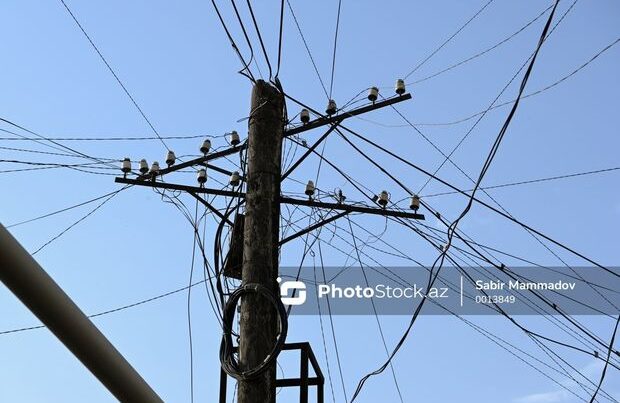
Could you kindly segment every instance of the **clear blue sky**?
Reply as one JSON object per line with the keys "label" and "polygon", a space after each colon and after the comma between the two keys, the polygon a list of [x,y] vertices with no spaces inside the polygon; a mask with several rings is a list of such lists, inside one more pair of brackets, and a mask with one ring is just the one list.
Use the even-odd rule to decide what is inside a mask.
{"label": "clear blue sky", "polygon": [[[240,67],[209,1],[66,1],[160,134],[217,136],[234,129],[245,135],[247,122],[236,122],[249,114],[250,81],[236,73]],[[87,41],[59,1],[8,1],[0,3],[0,116],[48,137],[153,136],[151,130]],[[86,313],[94,313],[142,300],[188,284],[192,246],[192,230],[180,213],[150,190],[135,187],[124,191],[35,256]],[[522,102],[483,185],[492,185],[619,166],[618,108],[620,45],[616,45],[582,70],[555,87]],[[423,316],[393,363],[405,402],[443,403],[448,402],[579,402],[560,387],[565,384],[582,396],[587,394],[564,376],[542,367],[562,384],[556,384],[455,318]],[[390,87],[434,50],[487,1],[381,2],[343,0],[332,97],[341,105],[369,86]],[[619,175],[613,172],[489,191],[512,215],[606,265],[618,265]],[[180,293],[151,303],[93,320],[167,403],[190,401],[187,294]],[[115,400],[46,329],[0,335],[0,402],[109,402]],[[454,122],[486,108],[532,51],[548,14],[511,40],[481,57],[409,88],[415,98],[397,107],[413,124]],[[578,2],[542,48],[526,91],[536,91],[561,79],[619,37],[620,3],[608,0]],[[95,175],[62,168],[8,173],[1,172],[0,221],[6,226],[119,189],[110,175]],[[542,12],[551,2],[495,0],[465,29],[409,78],[409,82],[425,77],[496,44]],[[386,359],[374,317],[334,317],[348,398],[360,378]],[[196,401],[217,401],[220,330],[201,287],[197,287],[192,304]],[[476,240],[543,264],[559,265],[558,260],[521,229],[488,210],[475,206],[459,227]],[[388,109],[365,116],[376,123],[351,119],[349,126],[432,172],[444,158],[410,127],[383,127],[404,124],[395,112]],[[327,101],[287,8],[280,78],[286,92],[322,111]],[[329,86],[337,2],[291,1],[324,82]],[[373,191],[390,190],[395,201],[408,195],[334,136],[328,140],[324,155]],[[509,109],[505,107],[488,113],[452,158],[471,177],[475,177]],[[62,143],[85,153],[103,158],[165,160],[165,149],[159,141],[66,141]],[[12,229],[12,233],[31,252],[96,206],[92,204]],[[553,362],[512,325],[500,317],[472,317],[472,321],[553,366]],[[437,253],[411,232],[390,223],[382,239],[428,265]],[[0,332],[39,323],[7,289],[0,288]],[[326,374],[327,368],[318,317],[293,317],[288,340],[311,342]],[[276,61],[279,1],[254,4],[272,64]],[[419,126],[420,131],[447,153],[471,126],[473,120],[449,126]],[[399,402],[390,371],[369,380],[358,402]],[[413,189],[420,189],[426,177],[365,146],[361,147]],[[78,158],[0,149],[0,159],[79,164]],[[365,200],[327,165],[322,167],[318,186],[326,190],[342,187],[351,200]],[[448,218],[455,219],[467,200],[452,195],[427,199]],[[404,316],[380,318],[389,347],[394,345],[410,318]],[[597,381],[601,367],[589,358],[558,349],[578,369]],[[344,402],[332,342],[326,334],[335,401]],[[244,54],[248,54],[229,2],[220,2],[224,16]],[[614,325],[606,318],[579,318],[607,341]],[[178,155],[197,155],[200,139],[167,141]],[[283,248],[282,265],[297,265],[304,246],[301,242]],[[293,176],[299,182],[316,177],[318,159],[308,159]],[[472,184],[448,163],[439,174],[462,189]],[[57,152],[35,142],[0,140],[1,147]],[[383,219],[357,216],[352,219],[375,234],[384,231]],[[603,389],[620,400],[620,375],[611,369]],[[368,249],[364,251],[387,266],[409,264],[401,259]],[[542,318],[526,318],[528,324],[552,336],[558,331]],[[347,258],[324,243],[327,265],[343,264]],[[283,357],[284,374],[293,377],[298,365]],[[285,192],[302,192],[302,184],[288,180],[282,187]],[[519,77],[499,100],[508,101],[516,95]],[[568,264],[585,264],[576,257],[553,248]],[[253,45],[262,73],[268,72],[256,40]],[[432,182],[421,195],[446,191],[442,185]],[[0,171],[29,167],[1,161]],[[178,174],[177,181],[194,184],[194,175]],[[573,3],[561,1],[555,20]],[[320,135],[314,132],[303,135],[310,142]],[[289,103],[289,115],[295,115],[299,108]],[[212,219],[207,231],[209,241],[215,225]],[[242,5],[247,28],[252,23]],[[328,382],[326,401],[333,401]],[[27,135],[5,124],[0,127]],[[220,137],[213,146],[224,146]],[[2,131],[1,138],[15,137]]]}

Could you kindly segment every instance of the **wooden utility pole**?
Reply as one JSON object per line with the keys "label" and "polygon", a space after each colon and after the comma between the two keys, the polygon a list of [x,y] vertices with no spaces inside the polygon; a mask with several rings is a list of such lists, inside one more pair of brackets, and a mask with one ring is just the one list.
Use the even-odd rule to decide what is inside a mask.
{"label": "wooden utility pole", "polygon": [[[229,295],[224,314],[230,324],[224,329],[220,359],[222,366],[219,402],[226,403],[227,375],[237,379],[238,403],[275,403],[277,353],[282,350],[302,349],[302,373],[299,379],[285,379],[278,381],[280,387],[299,387],[302,400],[308,396],[305,392],[309,380],[319,387],[318,398],[321,403],[322,375],[308,380],[303,365],[312,350],[297,343],[285,344],[287,319],[283,317],[283,327],[279,328],[278,310],[285,311],[281,302],[277,283],[279,246],[354,212],[384,216],[424,220],[424,215],[417,213],[417,205],[412,212],[360,204],[345,204],[342,198],[335,204],[309,198],[299,199],[280,196],[280,182],[302,163],[340,125],[346,119],[412,99],[403,89],[398,87],[396,96],[377,101],[369,98],[372,104],[326,116],[300,103],[317,117],[313,120],[302,119],[302,124],[290,125],[285,131],[284,110],[284,98],[299,102],[262,80],[258,80],[253,88],[247,141],[216,152],[206,152],[203,156],[139,175],[134,179],[125,176],[115,178],[115,182],[135,186],[142,186],[189,193],[213,213],[235,228],[243,228],[242,241],[243,250],[238,252],[234,241],[228,253],[242,255],[241,274],[242,286]],[[198,187],[158,180],[163,176],[190,167],[201,166],[228,175],[233,173],[212,164],[215,160],[245,151],[247,154],[247,164],[240,179],[246,182],[246,194],[235,188],[229,190],[208,188],[203,183]],[[280,204],[310,207],[339,212],[279,241]],[[297,159],[285,173],[281,172],[282,143],[284,138],[326,126],[330,128]],[[245,199],[245,216],[238,214],[235,221],[243,217],[243,225],[237,222],[233,223],[199,194]],[[231,329],[235,311],[231,308],[241,295],[239,346],[234,349]],[[238,279],[238,272],[224,269],[223,275]],[[320,375],[320,367],[312,357],[315,373]],[[238,350],[238,358],[233,355]]]}
{"label": "wooden utility pole", "polygon": [[[262,80],[258,80],[253,88],[250,115],[247,154],[247,184],[242,274],[242,284],[261,284],[279,295],[276,279],[278,274],[278,253],[280,208],[279,204],[281,169],[281,154],[284,120],[283,112],[284,102],[283,96],[276,88]],[[245,370],[254,368],[261,364],[275,345],[277,332],[277,313],[269,300],[257,294],[243,296],[241,304],[240,325],[239,356],[240,369]],[[238,381],[238,403],[275,403],[275,385],[276,373],[274,365],[255,379]]]}

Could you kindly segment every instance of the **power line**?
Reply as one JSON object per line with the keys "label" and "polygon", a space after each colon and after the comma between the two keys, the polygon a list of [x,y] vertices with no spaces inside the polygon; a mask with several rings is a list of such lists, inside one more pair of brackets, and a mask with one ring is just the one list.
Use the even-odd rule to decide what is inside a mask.
{"label": "power line", "polygon": [[338,4],[336,24],[334,38],[333,53],[332,58],[331,75],[329,95],[329,99],[331,99],[332,95],[334,79],[336,59],[337,45],[340,21],[342,0],[339,0]]}
{"label": "power line", "polygon": [[590,400],[590,403],[594,402],[599,391],[605,378],[606,373],[609,363],[611,354],[613,350],[613,346],[620,321],[620,315],[617,320],[611,340],[609,344],[609,349],[608,349],[606,361],[597,387],[595,392]]}
{"label": "power line", "polygon": [[139,112],[140,114],[167,150],[171,149],[167,145],[163,138],[159,134],[151,122],[123,83],[118,76],[114,70],[100,51],[83,27],[74,14],[65,2],[64,0],[60,0],[60,1],[70,15],[73,20],[79,28],[93,48],[99,56],[113,76]]}
{"label": "power line", "polygon": [[[145,136],[105,137],[46,137],[46,140],[52,141],[135,141],[158,140],[162,139],[169,140],[205,139],[206,138],[212,139],[217,138],[223,138],[227,135],[204,135],[177,135],[154,137]],[[7,141],[33,141],[37,140],[36,138],[22,137],[24,138],[4,137],[0,137],[0,140]]]}
{"label": "power line", "polygon": [[480,9],[468,20],[459,28],[437,48],[433,51],[424,59],[420,62],[408,73],[404,77],[405,81],[408,78],[420,68],[446,45],[453,39],[482,13],[494,0],[490,0],[484,4],[482,8]]}
{"label": "power line", "polygon": [[449,66],[425,77],[414,81],[408,84],[417,84],[429,80],[467,63],[480,57],[496,49],[514,38],[538,20],[548,11],[554,6],[550,5],[542,11],[535,17],[522,26],[516,31],[511,34],[500,41],[482,51]]}
{"label": "power line", "polygon": [[[100,163],[105,165],[114,166],[109,163],[106,163],[97,158],[91,156],[83,153],[49,138],[47,138],[33,131],[22,126],[7,119],[0,117],[0,121],[33,135],[39,139],[33,139],[33,141],[51,148],[59,150],[62,149],[69,151],[74,154]],[[0,129],[1,130],[22,138],[26,138],[23,135],[9,131],[4,129]],[[53,144],[54,145],[47,144],[42,141],[44,140]]]}
{"label": "power line", "polygon": [[[478,189],[483,190],[496,189],[500,188],[545,182],[563,179],[571,178],[615,171],[620,170],[620,167],[612,167],[603,169],[588,171],[575,173],[548,177],[519,181],[489,186],[481,187]],[[449,192],[444,192],[425,195],[422,197],[427,198],[460,193],[456,191],[447,191]],[[467,193],[471,192],[474,189],[463,190]]]}
{"label": "power line", "polygon": [[[461,219],[466,215],[473,204],[475,193],[481,182],[493,158],[519,104],[518,99],[508,116],[482,169],[473,192],[466,207],[456,220],[449,226],[447,233],[447,244],[441,250],[441,252],[433,264],[429,278],[427,289],[431,287],[437,278],[443,265],[446,256],[452,242],[452,238]],[[351,400],[353,402],[361,391],[365,383],[370,377],[382,373],[392,360],[408,336],[427,298],[423,298],[418,304],[411,318],[410,323],[386,362],[378,369],[365,375],[359,382],[356,390]],[[536,50],[522,81],[519,93],[519,98],[524,90],[538,53],[546,36],[556,10],[559,0],[556,0],[554,7],[541,34]],[[434,268],[438,262],[437,270],[434,273]]]}
{"label": "power line", "polygon": [[[493,100],[489,106],[482,115],[481,114],[475,122],[452,149],[440,164],[433,173],[437,174],[445,164],[446,162],[450,161],[450,157],[455,153],[483,119],[487,113],[509,87],[519,74],[529,63],[529,67],[523,77],[529,76],[528,72],[533,64],[533,62],[536,57],[539,47],[536,48],[536,49],[525,61]],[[541,37],[539,44],[542,45],[559,25],[576,4],[578,0],[575,0],[569,8],[567,9],[548,34],[547,35],[548,26],[545,24],[545,35]],[[514,113],[523,93],[524,87],[521,87],[519,91],[517,99],[513,105],[513,108],[509,114],[509,116]],[[430,182],[431,178],[429,177],[420,189],[418,193],[422,192]]]}
{"label": "power line", "polygon": [[328,99],[330,99],[330,96],[328,92],[325,84],[318,70],[317,66],[304,35],[297,18],[291,5],[289,0],[286,0],[288,6],[296,26],[299,34],[301,38],[307,53],[313,66],[315,72],[325,94]]}
{"label": "power line", "polygon": [[269,79],[271,80],[273,74],[272,73],[272,69],[270,61],[265,47],[259,27],[253,11],[253,9],[250,0],[246,0],[247,5],[258,37],[263,53],[264,56],[269,69]]}
{"label": "power line", "polygon": [[105,204],[123,190],[130,186],[126,186],[114,192],[108,196],[99,204],[93,209],[83,216],[46,242],[33,252],[31,254],[33,256],[66,233],[71,229],[87,218],[94,213]]}
{"label": "power line", "polygon": [[[89,315],[87,316],[90,318],[94,318],[122,311],[158,300],[184,291],[188,289],[188,285],[180,288],[170,291],[129,304],[121,306],[104,311]],[[1,331],[0,330],[0,335],[19,333],[32,330],[46,328],[45,324],[35,326],[25,327]],[[204,284],[205,280],[201,280],[190,285],[189,287],[193,287]]]}
{"label": "power line", "polygon": [[39,216],[29,219],[12,224],[6,226],[7,229],[13,227],[19,226],[25,224],[45,218],[79,207],[102,199],[112,195],[119,191],[113,191],[100,196],[96,197],[80,203],[76,204]]}
{"label": "power line", "polygon": [[281,59],[283,33],[284,11],[284,0],[281,0],[280,15],[279,32],[278,49],[277,68],[275,76],[275,79],[277,79],[280,71]]}
{"label": "power line", "polygon": [[215,0],[211,0],[212,4],[220,22],[227,36],[232,47],[242,63],[243,67],[238,73],[248,78],[252,82],[256,82],[256,81],[252,73],[249,69],[249,64],[252,59],[250,59],[250,62],[246,63],[228,28],[216,4]]}

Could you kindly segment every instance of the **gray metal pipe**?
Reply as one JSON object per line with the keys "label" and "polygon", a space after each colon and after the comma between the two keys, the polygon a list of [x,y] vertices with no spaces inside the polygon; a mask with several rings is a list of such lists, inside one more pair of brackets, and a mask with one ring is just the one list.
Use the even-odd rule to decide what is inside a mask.
{"label": "gray metal pipe", "polygon": [[0,279],[92,373],[120,402],[141,403],[164,402],[69,297],[5,228],[0,223]]}

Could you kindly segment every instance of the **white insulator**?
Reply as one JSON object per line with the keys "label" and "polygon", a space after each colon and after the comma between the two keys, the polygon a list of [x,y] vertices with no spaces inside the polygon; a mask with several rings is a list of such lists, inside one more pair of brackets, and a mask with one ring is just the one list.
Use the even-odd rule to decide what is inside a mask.
{"label": "white insulator", "polygon": [[369,89],[368,98],[371,102],[375,102],[378,98],[379,93],[379,89],[376,87],[372,87]]}
{"label": "white insulator", "polygon": [[207,173],[205,169],[201,169],[198,171],[197,178],[198,183],[202,185],[202,184],[206,183],[207,179]]}
{"label": "white insulator", "polygon": [[124,158],[124,161],[123,159],[122,164],[121,171],[126,174],[127,173],[131,172],[132,167],[131,166],[131,160],[128,158]]}
{"label": "white insulator", "polygon": [[141,174],[145,174],[147,173],[149,169],[147,161],[145,159],[141,159],[139,163],[139,170]]}
{"label": "white insulator", "polygon": [[167,154],[166,161],[165,161],[168,166],[172,166],[175,163],[176,159],[175,153],[173,151],[169,150]]}
{"label": "white insulator", "polygon": [[309,122],[310,120],[310,115],[309,110],[304,108],[304,109],[301,110],[300,114],[300,118],[301,122],[305,124]]}
{"label": "white insulator", "polygon": [[420,207],[420,199],[418,195],[414,195],[411,197],[410,204],[410,208],[415,211],[417,211]]}
{"label": "white insulator", "polygon": [[233,171],[230,177],[230,181],[229,182],[231,186],[236,187],[234,186],[239,186],[240,182],[240,176],[238,171]]}
{"label": "white insulator", "polygon": [[235,146],[239,144],[240,142],[240,138],[238,133],[236,132],[238,131],[232,131],[229,137],[229,141],[231,145]]}
{"label": "white insulator", "polygon": [[313,181],[311,180],[309,180],[306,186],[305,190],[305,194],[310,197],[314,195],[315,191],[315,186]]}
{"label": "white insulator", "polygon": [[154,161],[151,166],[150,171],[151,174],[156,175],[159,173],[160,169],[159,163],[156,161]]}
{"label": "white insulator", "polygon": [[378,196],[378,201],[377,199],[378,204],[384,207],[388,204],[389,200],[389,196],[388,192],[384,190]]}
{"label": "white insulator", "polygon": [[200,152],[206,155],[210,150],[211,146],[211,142],[209,139],[205,139],[207,140],[204,140],[201,147],[200,148]]}
{"label": "white insulator", "polygon": [[402,79],[398,79],[396,82],[395,88],[395,92],[399,95],[403,95],[406,91],[405,81]]}
{"label": "white insulator", "polygon": [[331,99],[330,99],[328,103],[328,105],[326,109],[326,113],[329,115],[331,115],[335,114],[337,110],[337,106],[335,101]]}

